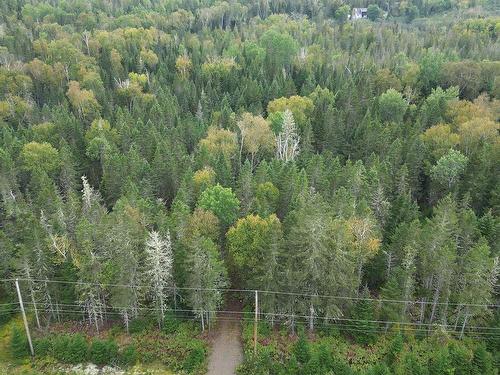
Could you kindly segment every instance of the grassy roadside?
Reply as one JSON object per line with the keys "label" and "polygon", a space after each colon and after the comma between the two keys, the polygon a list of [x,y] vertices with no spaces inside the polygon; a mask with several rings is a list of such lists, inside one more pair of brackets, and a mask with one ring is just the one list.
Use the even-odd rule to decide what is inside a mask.
{"label": "grassy roadside", "polygon": [[[86,336],[89,351],[93,340],[112,340],[117,343],[121,351],[126,347],[132,345],[136,353],[136,360],[123,368],[113,366],[119,362],[118,358],[112,362],[110,369],[116,369],[106,374],[135,375],[166,375],[185,374],[200,375],[205,373],[208,349],[206,341],[202,335],[188,324],[180,323],[176,330],[168,333],[148,328],[129,336],[119,327],[111,328],[100,333],[99,337],[91,336]],[[16,316],[0,328],[0,375],[61,375],[65,374],[76,375],[97,374],[96,368],[86,364],[82,365],[60,361],[56,352],[40,354],[32,360],[27,356],[19,360],[14,358],[11,351],[11,333],[14,326],[24,332],[23,323],[20,316]],[[55,339],[62,336],[72,337],[71,329],[62,330],[61,327],[42,336],[36,332],[32,332],[35,348],[40,339],[50,338]],[[85,359],[90,360],[91,356]]]}

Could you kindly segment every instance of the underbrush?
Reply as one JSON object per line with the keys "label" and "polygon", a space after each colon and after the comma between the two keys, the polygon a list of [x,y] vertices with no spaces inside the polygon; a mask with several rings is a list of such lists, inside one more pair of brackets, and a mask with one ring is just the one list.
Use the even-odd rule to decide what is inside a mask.
{"label": "underbrush", "polygon": [[440,375],[444,374],[465,375],[497,375],[498,371],[495,367],[492,354],[486,350],[486,346],[482,343],[471,339],[457,340],[444,333],[436,332],[430,336],[422,338],[396,330],[380,336],[370,345],[359,344],[330,328],[319,331],[313,335],[306,333],[303,327],[299,327],[297,335],[290,335],[285,329],[273,330],[265,323],[259,324],[259,337],[256,355],[254,354],[252,337],[253,327],[252,323],[244,323],[243,336],[245,351],[245,360],[238,370],[238,375],[413,375]]}
{"label": "underbrush", "polygon": [[[70,368],[74,365],[91,362],[99,366],[113,366],[125,369],[131,369],[138,365],[143,365],[153,368],[157,367],[187,374],[201,374],[205,372],[207,359],[208,347],[206,342],[200,336],[198,326],[191,322],[182,322],[168,316],[162,330],[158,329],[154,321],[147,319],[142,319],[131,322],[130,336],[118,325],[113,326],[97,335],[90,335],[83,331],[75,333],[68,323],[66,333],[61,326],[44,335],[37,331],[33,340],[35,352],[35,359],[30,362],[29,349],[24,331],[18,324],[9,326],[4,338],[6,351],[8,352],[8,360],[4,361],[5,366],[10,363],[16,365],[16,372],[24,365],[26,374],[53,374],[60,365]],[[9,373],[16,373],[13,366]]]}

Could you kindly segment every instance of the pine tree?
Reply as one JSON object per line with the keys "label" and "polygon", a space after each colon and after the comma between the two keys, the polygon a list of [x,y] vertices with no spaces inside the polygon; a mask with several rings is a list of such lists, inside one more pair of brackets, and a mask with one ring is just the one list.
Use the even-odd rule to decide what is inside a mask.
{"label": "pine tree", "polygon": [[372,303],[369,299],[369,293],[367,288],[365,287],[362,294],[360,295],[361,299],[357,301],[353,309],[351,317],[353,318],[351,334],[356,340],[358,342],[365,345],[373,342],[376,338],[377,324],[375,323],[374,308]]}
{"label": "pine tree", "polygon": [[303,365],[307,363],[311,359],[310,346],[307,340],[306,335],[302,332],[301,332],[297,341],[293,349],[293,352],[295,356],[299,363]]}
{"label": "pine tree", "polygon": [[12,355],[15,359],[22,359],[28,355],[28,343],[26,338],[18,327],[13,327],[11,333],[10,348]]}
{"label": "pine tree", "polygon": [[491,375],[495,373],[493,366],[491,355],[492,354],[488,353],[484,344],[478,344],[474,351],[473,359],[472,364],[473,362],[473,370],[472,375]]}

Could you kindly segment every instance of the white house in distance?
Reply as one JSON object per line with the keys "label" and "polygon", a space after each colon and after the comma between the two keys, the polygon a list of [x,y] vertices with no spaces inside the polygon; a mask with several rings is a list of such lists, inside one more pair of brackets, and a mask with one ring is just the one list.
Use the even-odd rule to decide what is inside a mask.
{"label": "white house in distance", "polygon": [[361,19],[366,19],[367,17],[367,8],[352,8],[352,12],[351,17],[352,20]]}

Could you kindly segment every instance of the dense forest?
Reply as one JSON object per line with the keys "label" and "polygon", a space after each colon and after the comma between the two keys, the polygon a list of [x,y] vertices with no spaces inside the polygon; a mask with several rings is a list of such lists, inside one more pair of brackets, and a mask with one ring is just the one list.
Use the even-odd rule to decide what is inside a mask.
{"label": "dense forest", "polygon": [[[497,1],[451,0],[357,0],[223,1],[201,0],[1,0],[0,5],[0,327],[18,319],[17,297],[13,279],[19,278],[37,351],[73,364],[85,358],[57,358],[64,347],[85,347],[90,336],[54,337],[52,326],[80,322],[86,334],[101,334],[113,324],[131,334],[142,324],[145,332],[183,331],[171,352],[183,351],[182,360],[160,359],[170,370],[202,373],[207,349],[202,332],[214,325],[231,289],[251,318],[255,291],[259,291],[260,342],[254,355],[247,318],[242,320],[246,352],[240,374],[497,374],[500,357],[500,262],[500,12]],[[119,352],[145,363],[140,347],[116,348],[109,341],[95,342],[89,348],[94,363],[108,363],[98,355]],[[23,328],[8,332],[14,357],[28,357]],[[368,6],[368,19],[351,20],[352,8]],[[354,354],[349,345],[366,352]]]}

